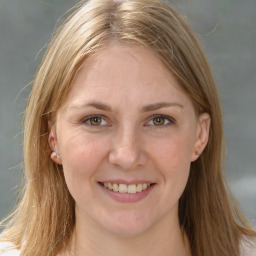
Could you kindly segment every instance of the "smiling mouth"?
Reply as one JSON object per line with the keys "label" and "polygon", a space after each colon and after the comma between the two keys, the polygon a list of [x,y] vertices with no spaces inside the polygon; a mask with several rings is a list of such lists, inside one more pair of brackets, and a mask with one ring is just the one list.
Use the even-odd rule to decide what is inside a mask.
{"label": "smiling mouth", "polygon": [[123,193],[134,194],[139,193],[145,190],[151,186],[153,185],[153,183],[149,183],[133,184],[128,184],[130,185],[125,184],[109,183],[99,183],[103,186],[109,190],[116,192]]}

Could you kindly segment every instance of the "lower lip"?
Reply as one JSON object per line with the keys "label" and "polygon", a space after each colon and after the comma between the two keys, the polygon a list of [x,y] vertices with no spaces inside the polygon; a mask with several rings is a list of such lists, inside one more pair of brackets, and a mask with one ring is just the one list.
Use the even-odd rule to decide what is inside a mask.
{"label": "lower lip", "polygon": [[99,185],[106,194],[116,201],[124,203],[129,203],[141,201],[143,199],[151,192],[155,185],[156,184],[153,184],[147,188],[147,189],[140,192],[134,193],[123,193],[117,192],[110,190],[103,186],[104,185],[99,184]]}

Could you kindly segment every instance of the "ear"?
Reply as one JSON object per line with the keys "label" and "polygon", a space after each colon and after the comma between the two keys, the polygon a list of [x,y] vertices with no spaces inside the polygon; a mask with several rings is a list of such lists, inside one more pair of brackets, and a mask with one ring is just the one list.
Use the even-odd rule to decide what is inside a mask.
{"label": "ear", "polygon": [[52,151],[51,156],[52,161],[60,165],[62,164],[61,156],[60,158],[58,144],[57,140],[56,127],[54,124],[52,127],[50,120],[48,123],[49,134],[48,141],[50,147]]}
{"label": "ear", "polygon": [[200,113],[198,120],[198,124],[196,133],[196,137],[194,145],[191,156],[191,162],[192,162],[198,159],[198,158],[205,148],[207,144],[209,136],[210,125],[211,121],[210,115],[207,113],[202,113],[201,115]]}

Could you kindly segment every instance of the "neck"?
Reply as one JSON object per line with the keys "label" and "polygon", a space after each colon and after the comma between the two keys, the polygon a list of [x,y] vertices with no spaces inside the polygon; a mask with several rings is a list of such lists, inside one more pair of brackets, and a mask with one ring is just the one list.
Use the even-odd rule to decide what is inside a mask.
{"label": "neck", "polygon": [[75,256],[111,256],[128,255],[139,256],[143,255],[152,256],[158,255],[159,256],[190,256],[189,243],[186,236],[182,231],[177,221],[170,221],[167,215],[165,225],[158,223],[143,233],[135,236],[122,236],[115,234],[103,229],[99,230],[96,224],[92,223],[84,225],[81,223],[77,222],[72,240],[72,247],[70,255]]}

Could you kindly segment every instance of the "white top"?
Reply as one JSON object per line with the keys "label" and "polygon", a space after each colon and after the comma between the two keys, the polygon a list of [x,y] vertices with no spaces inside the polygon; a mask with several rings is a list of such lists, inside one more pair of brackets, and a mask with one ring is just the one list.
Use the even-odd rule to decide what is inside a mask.
{"label": "white top", "polygon": [[[256,241],[252,241],[253,244],[254,245],[250,246],[246,243],[243,242],[241,245],[241,255],[239,256],[256,256]],[[18,256],[20,255],[20,251],[18,250],[12,249],[2,253],[1,250],[2,250],[9,247],[10,245],[10,243],[2,242],[0,244],[0,256]]]}
{"label": "white top", "polygon": [[249,241],[247,237],[246,239],[242,240],[240,247],[240,248],[241,255],[239,256],[256,256],[256,239],[250,240]]}
{"label": "white top", "polygon": [[0,245],[0,256],[18,256],[20,255],[20,251],[18,250],[16,250],[12,249],[2,253],[1,251],[6,249],[6,248],[10,247],[10,243],[5,242],[1,242]]}

